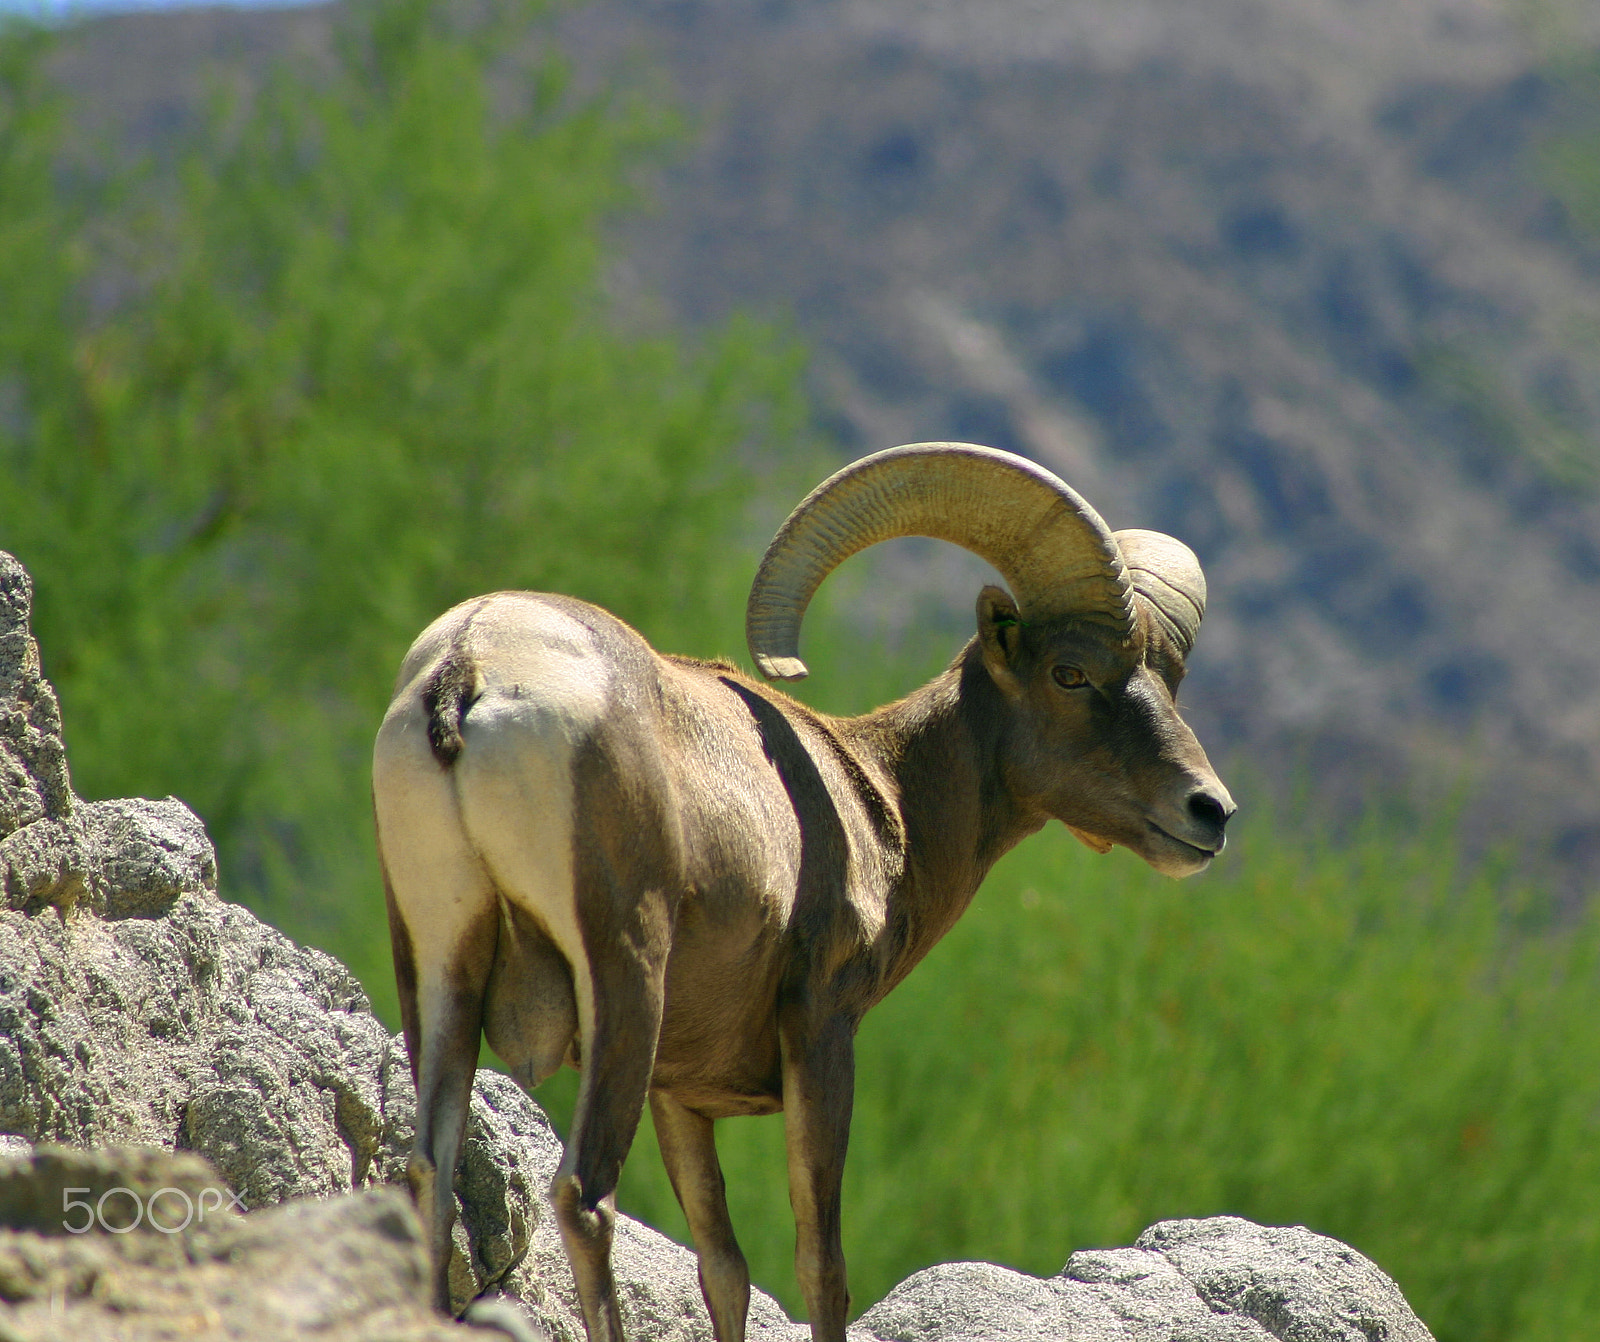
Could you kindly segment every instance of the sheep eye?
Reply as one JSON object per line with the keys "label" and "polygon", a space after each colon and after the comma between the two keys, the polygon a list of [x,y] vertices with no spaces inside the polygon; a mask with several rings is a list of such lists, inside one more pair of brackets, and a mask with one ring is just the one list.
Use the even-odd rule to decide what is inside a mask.
{"label": "sheep eye", "polygon": [[1056,683],[1063,688],[1072,689],[1086,687],[1089,683],[1087,676],[1079,668],[1068,666],[1057,666],[1053,669],[1052,676]]}

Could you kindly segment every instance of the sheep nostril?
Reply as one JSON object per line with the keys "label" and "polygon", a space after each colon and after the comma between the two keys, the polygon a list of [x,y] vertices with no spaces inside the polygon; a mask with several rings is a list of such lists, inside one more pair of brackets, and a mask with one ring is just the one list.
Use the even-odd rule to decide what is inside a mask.
{"label": "sheep nostril", "polygon": [[1188,806],[1191,815],[1199,822],[1213,826],[1220,832],[1225,826],[1232,812],[1231,808],[1225,807],[1221,801],[1211,794],[1203,791],[1194,793],[1189,799]]}

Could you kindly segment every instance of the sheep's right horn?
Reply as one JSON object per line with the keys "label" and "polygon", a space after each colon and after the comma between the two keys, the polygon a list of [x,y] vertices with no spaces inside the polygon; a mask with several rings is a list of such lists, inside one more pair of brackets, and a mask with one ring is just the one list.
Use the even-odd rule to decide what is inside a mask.
{"label": "sheep's right horn", "polygon": [[921,443],[889,449],[856,461],[822,483],[793,511],[768,548],[753,585],[747,608],[747,640],[756,664],[767,678],[797,680],[808,673],[797,652],[802,614],[822,580],[845,558],[879,541],[915,534],[957,543],[990,563],[1007,579],[1025,620],[1038,621],[1069,613],[1106,624],[1125,639],[1133,632],[1132,592],[1117,541],[1093,508],[1053,474],[1020,456],[968,443]]}
{"label": "sheep's right horn", "polygon": [[1166,534],[1147,530],[1129,529],[1115,533],[1135,592],[1146,600],[1185,658],[1192,650],[1205,609],[1207,592],[1206,582],[1197,558],[1187,545]]}

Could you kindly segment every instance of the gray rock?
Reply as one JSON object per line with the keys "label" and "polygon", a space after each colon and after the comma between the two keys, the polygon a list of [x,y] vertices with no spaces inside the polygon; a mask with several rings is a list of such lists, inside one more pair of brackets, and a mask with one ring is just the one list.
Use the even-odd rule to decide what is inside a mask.
{"label": "gray rock", "polygon": [[0,551],[0,839],[40,819],[62,819],[71,813],[73,800],[61,732],[59,705],[53,688],[42,678],[38,649],[29,628],[33,582],[16,558]]}
{"label": "gray rock", "polygon": [[82,901],[95,911],[112,917],[151,916],[164,912],[180,895],[216,892],[215,855],[200,819],[173,797],[160,802],[139,799],[83,803],[72,794],[57,697],[41,673],[38,649],[29,629],[32,584],[25,570],[13,557],[0,551],[0,907],[27,912],[49,905],[67,912]]}
{"label": "gray rock", "polygon": [[153,1147],[109,1147],[92,1150],[27,1144],[8,1154],[0,1169],[0,1227],[50,1236],[72,1236],[98,1229],[107,1233],[186,1234],[220,1222],[237,1221],[236,1201],[210,1164],[194,1153],[169,1153]]}
{"label": "gray rock", "polygon": [[[208,889],[182,892],[160,917],[103,917],[84,907],[0,911],[0,1129],[22,1137],[85,1146],[138,1143],[203,1153],[251,1208],[401,1181],[414,1121],[412,1086],[402,1044],[375,1019],[358,984],[336,960],[298,945]],[[461,1303],[479,1290],[499,1288],[522,1300],[556,1338],[582,1337],[570,1276],[544,1195],[562,1150],[542,1111],[507,1078],[485,1071],[478,1080],[459,1185],[463,1209],[462,1253],[454,1274]],[[650,1337],[708,1337],[691,1254],[643,1227],[626,1222],[618,1236],[618,1263],[630,1316],[659,1325]],[[788,1325],[775,1304],[762,1298],[757,1318]],[[205,869],[197,851],[176,865],[191,872]]]}
{"label": "gray rock", "polygon": [[[1165,1221],[1144,1231],[1134,1249],[1165,1258],[1187,1279],[1212,1311],[1252,1318],[1274,1338],[1336,1342],[1431,1342],[1431,1334],[1414,1316],[1394,1282],[1366,1258],[1344,1244],[1299,1227],[1267,1228],[1234,1217]],[[1075,1255],[1065,1271],[1071,1276],[1081,1255]]]}
{"label": "gray rock", "polygon": [[[22,1137],[87,1147],[136,1142],[203,1154],[250,1208],[401,1182],[414,1124],[414,1098],[403,1045],[374,1018],[358,985],[336,961],[289,939],[211,893],[187,893],[159,918],[106,919],[85,910],[0,911],[0,1128]],[[479,1075],[458,1185],[463,1214],[453,1275],[459,1305],[481,1290],[503,1290],[557,1339],[583,1337],[571,1277],[545,1195],[562,1150],[543,1112],[505,1076],[485,1071]],[[618,1231],[616,1260],[627,1312],[640,1338],[708,1339],[692,1253],[625,1217]],[[769,1297],[754,1304],[752,1338],[796,1332]]]}
{"label": "gray rock", "polygon": [[75,816],[64,821],[42,816],[21,826],[0,840],[0,893],[7,908],[29,910],[45,904],[68,910],[84,897],[92,897],[94,884],[94,863],[81,821]]}
{"label": "gray rock", "polygon": [[[17,1342],[55,1342],[91,1338],[112,1342],[151,1342],[170,1338],[237,1339],[314,1337],[336,1342],[463,1342],[471,1338],[534,1342],[538,1335],[520,1319],[485,1317],[471,1331],[438,1317],[429,1304],[427,1253],[423,1230],[406,1195],[384,1188],[325,1201],[301,1200],[244,1218],[222,1209],[197,1217],[185,1216],[185,1199],[201,1201],[222,1182],[201,1158],[131,1147],[85,1153],[57,1148],[12,1161],[0,1175],[0,1334]],[[108,1218],[113,1226],[139,1208],[139,1222],[118,1233],[89,1227],[80,1235],[63,1228],[62,1193],[74,1200],[72,1223],[83,1227],[85,1210],[109,1194]],[[142,1213],[153,1195],[165,1228],[151,1226]]]}
{"label": "gray rock", "polygon": [[1398,1342],[1431,1342],[1431,1334],[1414,1315],[1393,1282],[1371,1262],[1343,1244],[1300,1227],[1267,1229],[1235,1216],[1161,1222],[1145,1231],[1132,1248],[1077,1252],[1057,1277],[1041,1279],[987,1264],[947,1264],[916,1273],[865,1314],[849,1332],[853,1342],[1005,1342],[1056,1338],[1068,1342]]}
{"label": "gray rock", "polygon": [[[414,1094],[403,1046],[373,1015],[358,981],[332,957],[299,945],[217,894],[215,857],[201,822],[177,800],[82,803],[71,795],[53,690],[42,680],[27,624],[29,584],[19,565],[0,554],[0,1196],[0,1327],[2,1338],[300,1337],[426,1339],[471,1336],[417,1309],[427,1264],[416,1219],[399,1191],[415,1122]],[[1389,1280],[1351,1249],[1301,1229],[1268,1230],[1234,1218],[1160,1223],[1131,1248],[1075,1254],[1060,1276],[1045,1281],[984,1263],[937,1266],[908,1279],[850,1330],[854,1342],[990,1342],[1044,1338],[1141,1342],[1421,1342],[1429,1337]],[[450,1274],[458,1307],[484,1292],[496,1298],[474,1309],[476,1333],[583,1339],[572,1279],[546,1193],[562,1148],[543,1111],[505,1075],[479,1072],[457,1187],[462,1212]],[[644,1225],[620,1217],[613,1253],[626,1323],[635,1342],[706,1342],[711,1336],[692,1253]],[[219,1217],[179,1235],[62,1235],[53,1228],[65,1188],[199,1189],[215,1177],[252,1213],[241,1220]],[[752,1342],[798,1342],[809,1333],[756,1291],[748,1329]],[[33,1151],[41,1141],[85,1149],[137,1144],[144,1153]]]}
{"label": "gray rock", "polygon": [[216,881],[215,855],[201,821],[176,798],[157,802],[140,799],[75,803],[64,818],[41,817],[19,827],[0,840],[0,906],[29,913],[49,904],[65,912],[83,901],[89,909],[113,918],[157,915],[166,911],[183,894],[215,893]]}
{"label": "gray rock", "polygon": [[77,809],[90,850],[90,866],[101,894],[101,910],[108,917],[156,916],[165,912],[184,894],[202,895],[216,890],[217,875],[215,855],[201,820],[175,797],[161,801],[130,799],[79,803]]}

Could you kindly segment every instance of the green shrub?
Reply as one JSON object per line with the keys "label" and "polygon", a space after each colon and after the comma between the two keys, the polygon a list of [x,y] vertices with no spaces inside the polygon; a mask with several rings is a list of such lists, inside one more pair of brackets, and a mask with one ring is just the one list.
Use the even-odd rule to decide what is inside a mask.
{"label": "green shrub", "polygon": [[668,141],[671,123],[652,108],[576,101],[554,59],[513,60],[532,45],[531,6],[510,0],[470,25],[444,0],[391,0],[353,12],[335,69],[315,78],[282,71],[255,101],[214,107],[187,150],[178,182],[117,182],[96,196],[58,171],[49,93],[38,77],[38,35],[15,31],[0,55],[0,382],[0,539],[35,575],[37,632],[62,701],[76,783],[87,796],[178,793],[205,817],[218,844],[227,893],[352,962],[384,1003],[392,994],[368,803],[370,743],[404,649],[424,625],[457,600],[509,586],[565,591],[605,604],[665,646],[712,652],[736,646],[757,477],[747,461],[778,458],[799,427],[796,353],[771,333],[739,321],[695,339],[624,332],[605,301],[601,231],[634,197],[627,180]]}

